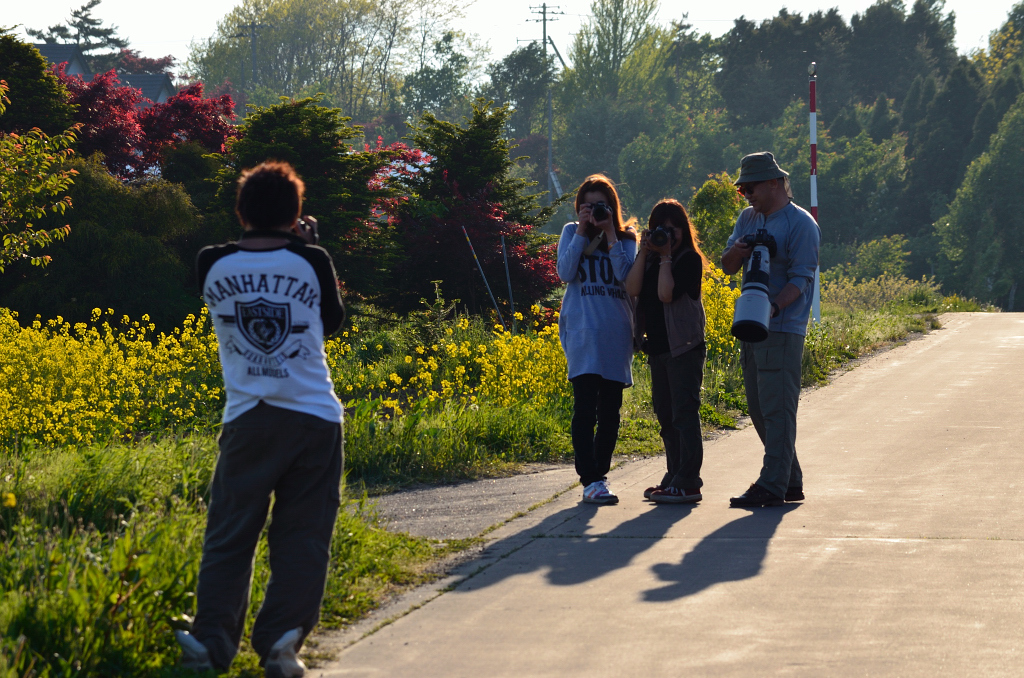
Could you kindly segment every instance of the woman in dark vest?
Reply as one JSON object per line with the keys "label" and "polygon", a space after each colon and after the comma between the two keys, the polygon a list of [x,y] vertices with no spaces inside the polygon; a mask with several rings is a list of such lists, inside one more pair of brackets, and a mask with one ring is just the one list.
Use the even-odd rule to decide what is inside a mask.
{"label": "woman in dark vest", "polygon": [[701,298],[701,281],[708,261],[700,249],[697,234],[683,205],[676,200],[666,199],[655,205],[649,219],[649,228],[643,233],[635,262],[626,280],[626,291],[637,298],[636,335],[640,340],[651,370],[652,398],[666,452],[667,471],[660,483],[644,491],[645,498],[658,503],[693,503],[702,500],[700,472],[703,458],[702,434],[699,407],[706,351],[705,336],[705,314]]}

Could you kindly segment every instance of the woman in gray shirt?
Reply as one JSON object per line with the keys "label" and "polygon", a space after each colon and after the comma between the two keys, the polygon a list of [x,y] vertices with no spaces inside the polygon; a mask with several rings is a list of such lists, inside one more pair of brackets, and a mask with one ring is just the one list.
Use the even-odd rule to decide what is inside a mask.
{"label": "woman in gray shirt", "polygon": [[579,220],[565,225],[558,246],[557,269],[560,279],[567,284],[559,317],[559,335],[568,364],[568,377],[573,386],[574,408],[571,429],[576,468],[584,488],[583,502],[614,505],[619,499],[608,489],[607,476],[617,438],[623,388],[632,385],[631,365],[633,352],[633,304],[623,285],[636,255],[637,243],[633,221],[623,223],[618,195],[611,181],[603,175],[591,175],[578,188],[575,205]]}

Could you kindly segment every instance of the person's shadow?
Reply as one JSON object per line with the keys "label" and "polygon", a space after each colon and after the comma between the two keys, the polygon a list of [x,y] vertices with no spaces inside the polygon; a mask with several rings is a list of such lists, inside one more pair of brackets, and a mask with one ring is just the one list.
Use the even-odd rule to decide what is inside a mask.
{"label": "person's shadow", "polygon": [[693,505],[677,506],[662,506],[651,504],[649,510],[602,533],[586,533],[589,525],[600,509],[596,505],[582,503],[549,516],[539,524],[506,539],[522,542],[530,540],[521,546],[513,568],[488,568],[489,572],[483,576],[473,577],[456,590],[466,591],[492,586],[511,576],[544,570],[549,583],[556,586],[571,586],[596,579],[615,570],[628,566],[633,559],[663,538],[673,524],[689,515],[693,509]]}
{"label": "person's shadow", "polygon": [[653,573],[667,585],[644,592],[643,599],[648,602],[665,602],[695,594],[717,583],[736,581],[753,577],[760,573],[769,543],[784,515],[797,508],[798,504],[789,504],[785,506],[753,509],[746,515],[727,524],[703,538],[690,552],[686,553],[679,564],[662,563],[652,566]]}

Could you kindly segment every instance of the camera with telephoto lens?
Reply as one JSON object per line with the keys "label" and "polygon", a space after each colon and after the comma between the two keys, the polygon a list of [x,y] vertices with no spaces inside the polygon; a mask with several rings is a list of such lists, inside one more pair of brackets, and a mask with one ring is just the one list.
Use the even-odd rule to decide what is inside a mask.
{"label": "camera with telephoto lens", "polygon": [[302,216],[297,220],[296,227],[298,234],[309,243],[315,245],[319,244],[318,223],[314,217],[308,216]]}
{"label": "camera with telephoto lens", "polygon": [[772,307],[768,296],[770,258],[777,254],[777,245],[773,236],[761,227],[755,233],[744,236],[741,241],[753,248],[744,274],[741,295],[735,302],[734,320],[731,330],[732,335],[743,341],[753,343],[765,340],[768,336]]}
{"label": "camera with telephoto lens", "polygon": [[610,211],[604,202],[598,202],[593,204],[591,213],[592,219],[595,223],[598,222],[603,221],[610,216]]}
{"label": "camera with telephoto lens", "polygon": [[660,248],[670,243],[674,243],[675,234],[671,227],[660,226],[651,232],[649,240],[652,246]]}

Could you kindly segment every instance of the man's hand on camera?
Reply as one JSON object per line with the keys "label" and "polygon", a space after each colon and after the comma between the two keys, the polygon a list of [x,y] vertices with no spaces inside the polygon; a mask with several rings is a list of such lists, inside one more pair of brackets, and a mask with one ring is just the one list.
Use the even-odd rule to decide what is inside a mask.
{"label": "man's hand on camera", "polygon": [[734,274],[742,268],[743,262],[750,254],[752,250],[752,245],[744,243],[741,239],[737,239],[729,249],[722,255],[722,263],[724,272],[730,275]]}
{"label": "man's hand on camera", "polygon": [[302,216],[296,223],[292,230],[301,237],[308,243],[313,245],[317,244],[319,239],[318,232],[318,222],[314,217],[308,216]]}

